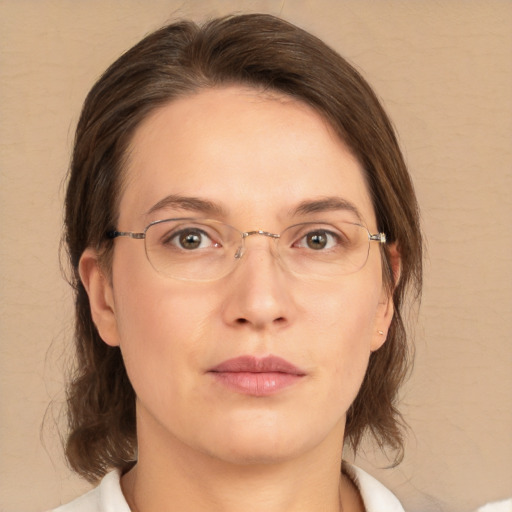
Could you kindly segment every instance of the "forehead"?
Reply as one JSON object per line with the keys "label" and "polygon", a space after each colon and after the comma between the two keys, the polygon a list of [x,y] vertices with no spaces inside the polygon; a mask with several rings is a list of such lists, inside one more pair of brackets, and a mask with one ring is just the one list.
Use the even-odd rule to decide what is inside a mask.
{"label": "forehead", "polygon": [[141,223],[147,221],[147,212],[168,196],[194,197],[207,200],[216,204],[226,217],[245,216],[256,223],[284,219],[297,205],[306,201],[336,196],[355,205],[368,225],[373,223],[373,208],[360,164],[323,117],[306,104],[288,96],[274,93],[262,93],[250,88],[230,87],[218,89],[208,89],[174,101],[154,111],[137,129],[131,142],[125,172],[125,188],[120,201],[120,222]]}

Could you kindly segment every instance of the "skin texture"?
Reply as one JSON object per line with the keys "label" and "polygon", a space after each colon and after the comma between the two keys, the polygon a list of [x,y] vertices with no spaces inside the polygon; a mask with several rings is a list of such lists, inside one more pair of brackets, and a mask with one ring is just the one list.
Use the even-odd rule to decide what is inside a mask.
{"label": "skin texture", "polygon": [[[89,293],[93,318],[105,343],[120,347],[136,394],[139,461],[135,469],[123,477],[123,488],[133,510],[339,510],[339,494],[345,511],[362,507],[352,486],[339,475],[346,412],[360,388],[370,353],[382,345],[393,314],[391,303],[383,287],[379,245],[372,242],[367,263],[358,273],[332,279],[314,279],[291,274],[278,263],[270,249],[272,240],[257,236],[247,239],[247,251],[232,273],[214,282],[191,282],[166,278],[155,272],[145,256],[143,240],[116,239],[111,273],[106,277],[92,248],[85,252],[80,263],[81,277]],[[377,232],[375,215],[359,163],[316,112],[294,99],[233,87],[203,91],[160,108],[139,126],[132,141],[120,205],[118,230],[139,231],[156,219],[190,215],[219,219],[244,231],[260,229],[278,233],[293,223],[322,218],[325,212],[292,216],[293,209],[303,201],[335,196],[354,204],[371,233]],[[220,383],[207,371],[225,360],[243,355],[277,355],[305,371],[297,383],[269,396],[257,397],[235,392]],[[202,198],[220,206],[223,211],[203,213],[175,207],[147,211],[168,195]]]}

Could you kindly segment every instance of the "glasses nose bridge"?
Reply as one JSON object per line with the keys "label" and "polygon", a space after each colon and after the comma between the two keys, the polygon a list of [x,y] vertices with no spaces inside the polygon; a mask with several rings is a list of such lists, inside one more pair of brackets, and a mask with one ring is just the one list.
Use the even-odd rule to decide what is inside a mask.
{"label": "glasses nose bridge", "polygon": [[279,239],[281,235],[261,230],[253,230],[255,231],[244,232],[242,233],[242,237],[244,240],[250,236],[257,235],[265,236],[274,239]]}
{"label": "glasses nose bridge", "polygon": [[[235,255],[235,259],[240,259],[244,254],[246,249],[245,242],[248,237],[256,235],[264,236],[273,240],[276,242],[280,239],[281,235],[262,230],[252,230],[254,231],[241,232],[242,243]],[[277,251],[277,243],[276,246]]]}

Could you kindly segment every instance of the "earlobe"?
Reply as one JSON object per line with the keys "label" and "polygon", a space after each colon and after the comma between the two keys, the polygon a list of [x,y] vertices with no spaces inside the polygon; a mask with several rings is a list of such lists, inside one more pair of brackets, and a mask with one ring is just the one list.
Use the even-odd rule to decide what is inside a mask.
{"label": "earlobe", "polygon": [[104,342],[111,346],[119,346],[119,339],[112,286],[99,264],[97,252],[89,248],[84,251],[80,259],[79,266],[80,278],[88,294],[91,312],[91,316],[100,336]]}
{"label": "earlobe", "polygon": [[401,268],[401,261],[400,254],[395,243],[389,246],[389,258],[393,279],[391,287],[385,284],[383,284],[376,317],[375,328],[372,339],[371,350],[373,352],[377,350],[383,345],[387,338],[387,334],[394,314],[393,293],[394,289],[397,285],[400,278]]}

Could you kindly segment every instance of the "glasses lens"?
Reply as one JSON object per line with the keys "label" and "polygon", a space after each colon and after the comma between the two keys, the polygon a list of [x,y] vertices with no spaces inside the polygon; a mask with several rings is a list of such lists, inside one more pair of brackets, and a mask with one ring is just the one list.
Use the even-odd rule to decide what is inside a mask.
{"label": "glasses lens", "polygon": [[186,280],[210,280],[219,278],[228,273],[236,263],[234,256],[238,244],[240,245],[241,237],[237,230],[225,224],[216,221],[192,219],[172,219],[151,223],[146,230],[145,245],[148,259],[153,267],[160,273],[166,276]]}
{"label": "glasses lens", "polygon": [[288,268],[295,273],[324,276],[347,275],[358,271],[364,266],[367,260],[369,251],[369,233],[365,226],[345,221],[335,221],[331,223],[305,223],[292,226],[288,228],[283,233],[279,242],[279,251],[282,259]]}
{"label": "glasses lens", "polygon": [[[205,281],[219,279],[232,271],[241,254],[242,242],[242,234],[234,228],[219,221],[188,218],[157,221],[149,225],[145,232],[145,246],[148,259],[155,270],[165,276],[183,280]],[[334,220],[328,223],[309,222],[294,225],[286,229],[276,241],[279,257],[284,267],[294,273],[312,276],[342,276],[356,272],[364,266],[367,260],[370,246],[370,236],[368,230],[362,225],[351,222]]]}

